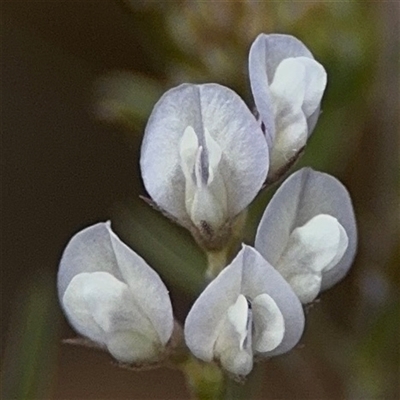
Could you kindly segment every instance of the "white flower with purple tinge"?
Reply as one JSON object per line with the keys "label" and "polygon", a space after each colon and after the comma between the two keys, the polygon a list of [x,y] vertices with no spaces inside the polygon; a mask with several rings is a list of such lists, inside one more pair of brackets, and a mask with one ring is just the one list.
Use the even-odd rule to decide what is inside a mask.
{"label": "white flower with purple tinge", "polygon": [[109,223],[98,223],[76,234],[67,245],[62,257],[58,274],[58,290],[60,302],[69,321],[75,330],[101,347],[106,348],[116,360],[126,363],[154,362],[159,359],[172,335],[174,321],[168,292],[157,273],[147,265],[145,261],[119,239],[111,229]]}
{"label": "white flower with purple tinge", "polygon": [[321,291],[330,288],[345,276],[353,261],[356,252],[357,238],[356,223],[351,199],[345,187],[335,178],[327,174],[315,171],[309,168],[304,168],[294,174],[285,181],[275,194],[266,209],[259,225],[255,241],[255,247],[273,267],[275,267],[290,284],[303,304],[313,301]]}
{"label": "white flower with purple tinge", "polygon": [[268,148],[258,123],[240,97],[230,89],[217,84],[206,84],[200,85],[184,84],[166,92],[155,106],[147,125],[142,145],[140,165],[144,184],[149,194],[156,205],[182,225],[189,229],[205,248],[219,247],[230,234],[230,226],[239,213],[247,207],[257,194],[266,178],[268,170]]}
{"label": "white flower with purple tinge", "polygon": [[254,249],[248,246],[243,246],[236,258],[210,283],[194,304],[186,319],[184,332],[187,345],[195,356],[207,362],[218,360],[224,369],[235,375],[242,376],[249,374],[253,367],[253,356],[269,357],[285,353],[294,347],[298,342],[303,332],[304,326],[304,316],[301,304],[290,286],[274,268]]}
{"label": "white flower with purple tinge", "polygon": [[327,83],[327,75],[322,65],[316,61],[311,53],[304,44],[293,36],[280,34],[260,34],[252,44],[249,55],[249,74],[251,87],[255,103],[260,119],[264,126],[267,141],[270,147],[270,168],[269,175],[272,179],[295,160],[299,152],[305,145],[315,126],[319,116],[321,100]]}

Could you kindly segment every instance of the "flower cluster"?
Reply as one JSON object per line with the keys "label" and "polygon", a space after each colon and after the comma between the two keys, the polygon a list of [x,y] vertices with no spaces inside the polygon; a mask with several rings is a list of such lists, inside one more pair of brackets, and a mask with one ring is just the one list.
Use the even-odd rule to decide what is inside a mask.
{"label": "flower cluster", "polygon": [[[216,84],[183,84],[166,92],[156,104],[147,124],[142,146],[140,164],[144,184],[154,206],[176,222],[189,230],[199,245],[206,251],[217,251],[230,246],[232,236],[237,236],[237,221],[265,184],[280,179],[299,156],[318,119],[321,100],[326,84],[326,72],[301,42],[292,36],[260,34],[251,46],[249,58],[249,76],[257,112],[255,117],[241,98],[229,88]],[[276,192],[266,209],[258,227],[254,247],[243,244],[235,258],[217,274],[194,303],[184,323],[184,338],[188,351],[205,362],[217,362],[222,368],[235,376],[245,376],[250,373],[255,359],[267,358],[288,352],[297,344],[303,333],[305,321],[303,306],[315,300],[321,292],[341,280],[350,268],[356,249],[356,225],[350,197],[344,186],[332,176],[304,167],[287,179]],[[168,291],[158,275],[144,260],[117,237],[107,221],[85,229],[73,237],[64,252],[58,273],[58,290],[61,305],[71,324],[79,334],[105,349],[118,361],[131,364],[156,363],[169,355],[175,323]]]}

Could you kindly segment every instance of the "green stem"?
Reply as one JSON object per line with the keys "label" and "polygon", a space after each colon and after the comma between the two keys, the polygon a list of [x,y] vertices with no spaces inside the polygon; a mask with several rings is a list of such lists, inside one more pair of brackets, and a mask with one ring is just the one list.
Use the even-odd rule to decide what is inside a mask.
{"label": "green stem", "polygon": [[187,384],[193,398],[197,400],[225,400],[225,379],[223,373],[219,367],[212,363],[204,363],[192,357],[181,367],[186,377]]}
{"label": "green stem", "polygon": [[210,251],[206,252],[207,260],[207,264],[208,266],[206,272],[206,278],[210,281],[216,277],[222,269],[226,266],[228,262],[229,252],[229,247],[226,247],[221,250],[217,251]]}
{"label": "green stem", "polygon": [[254,398],[259,398],[261,392],[264,373],[263,365],[256,365],[254,369],[245,382],[238,382],[224,374],[222,370],[215,364],[211,363],[205,363],[191,356],[184,364],[181,364],[181,368],[185,375],[187,384],[193,400],[248,400]]}
{"label": "green stem", "polygon": [[218,250],[210,250],[206,252],[208,267],[206,271],[206,278],[210,280],[214,279],[222,270],[226,266],[227,266],[236,254],[239,246],[243,239],[243,234],[246,221],[247,217],[247,209],[240,214],[236,217],[232,224],[231,229],[231,235],[229,239],[224,247]]}

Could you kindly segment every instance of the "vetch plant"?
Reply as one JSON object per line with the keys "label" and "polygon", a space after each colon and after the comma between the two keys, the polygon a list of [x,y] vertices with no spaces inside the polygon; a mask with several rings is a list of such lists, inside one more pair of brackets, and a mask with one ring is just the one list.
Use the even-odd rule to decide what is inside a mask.
{"label": "vetch plant", "polygon": [[193,305],[184,321],[175,322],[168,290],[157,273],[141,257],[118,238],[111,228],[110,222],[93,225],[76,234],[68,244],[61,259],[58,277],[59,300],[69,322],[86,344],[108,351],[121,365],[139,368],[150,364],[155,367],[165,365],[180,368],[185,375],[189,386],[197,398],[224,398],[226,377],[241,380],[251,373],[254,363],[291,351],[300,341],[305,325],[303,306],[315,300],[321,293],[341,280],[349,270],[356,252],[357,236],[354,212],[349,194],[344,186],[332,176],[306,168],[297,171],[281,185],[266,208],[258,227],[254,247],[244,244],[243,227],[248,207],[260,191],[282,178],[301,154],[320,114],[321,100],[326,84],[326,71],[299,40],[291,36],[260,34],[250,48],[249,65],[250,82],[257,111],[255,116],[235,91],[218,84],[183,84],[167,91],[154,106],[145,130],[141,151],[140,166],[144,184],[149,196],[145,200],[167,217],[188,230],[207,257],[203,285],[207,285]]}

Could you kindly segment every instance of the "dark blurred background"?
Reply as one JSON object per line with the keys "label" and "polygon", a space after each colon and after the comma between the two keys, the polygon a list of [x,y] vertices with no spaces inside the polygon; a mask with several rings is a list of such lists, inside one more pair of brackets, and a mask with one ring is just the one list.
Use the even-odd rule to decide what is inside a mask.
{"label": "dark blurred background", "polygon": [[[145,123],[157,98],[167,89],[182,82],[217,82],[233,88],[252,106],[247,71],[247,56],[250,45],[259,32],[291,33],[302,39],[328,71],[328,86],[323,102],[323,113],[299,166],[307,165],[334,174],[348,187],[353,199],[359,227],[359,252],[348,278],[324,295],[309,313],[301,348],[258,367],[246,387],[237,390],[237,397],[267,399],[399,399],[399,166],[399,2],[288,2],[106,1],[46,1],[7,1],[2,3],[2,89],[1,152],[2,243],[1,250],[2,392],[5,399],[189,399],[181,373],[165,369],[139,373],[116,368],[105,354],[60,344],[62,339],[74,336],[59,309],[55,281],[60,255],[70,237],[85,226],[111,218],[117,232],[157,269],[170,289],[177,316],[182,320],[200,287],[199,280],[206,262],[186,232],[169,223],[137,199],[143,193],[138,166],[139,149]],[[253,203],[245,238],[251,244],[256,225],[270,194],[264,193]]]}

